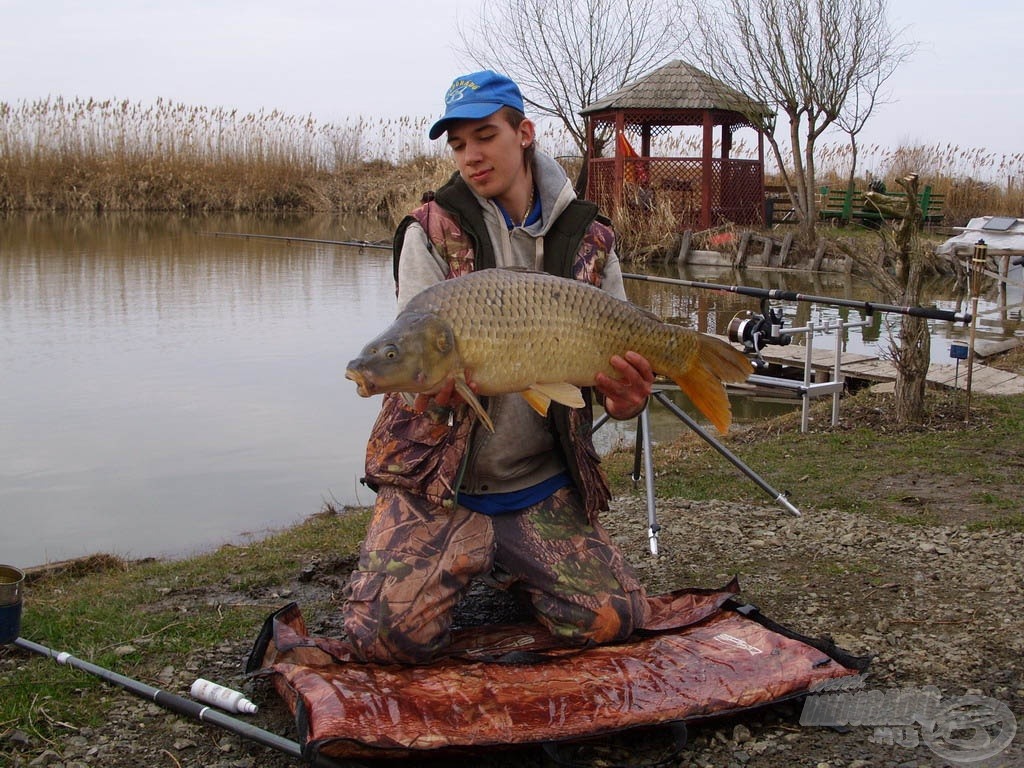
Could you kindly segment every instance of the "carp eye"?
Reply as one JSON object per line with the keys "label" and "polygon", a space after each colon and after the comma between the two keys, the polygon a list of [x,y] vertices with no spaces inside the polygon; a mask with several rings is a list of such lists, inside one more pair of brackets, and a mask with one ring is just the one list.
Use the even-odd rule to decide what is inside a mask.
{"label": "carp eye", "polygon": [[399,352],[398,348],[394,345],[388,345],[383,348],[382,353],[385,358],[390,360],[397,359]]}

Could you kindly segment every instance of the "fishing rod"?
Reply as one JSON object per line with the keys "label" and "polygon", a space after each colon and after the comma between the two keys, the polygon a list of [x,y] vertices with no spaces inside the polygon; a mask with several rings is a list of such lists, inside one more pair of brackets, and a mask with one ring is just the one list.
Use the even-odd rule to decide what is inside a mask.
{"label": "fishing rod", "polygon": [[213,232],[200,232],[201,235],[220,237],[231,237],[278,240],[290,242],[337,245],[386,250],[392,250],[392,244],[388,243],[359,240],[345,240],[345,241],[288,236],[256,234],[248,233]]}
{"label": "fishing rod", "polygon": [[166,709],[202,722],[212,724],[237,735],[282,752],[296,759],[321,768],[360,768],[354,763],[341,763],[320,755],[314,756],[311,762],[303,753],[301,746],[297,743],[228,715],[205,704],[160,689],[75,657],[66,652],[59,652],[37,643],[18,637],[12,644],[27,651],[51,658],[59,664],[66,665],[91,674],[116,685],[144,699],[149,700]]}
{"label": "fishing rod", "polygon": [[765,299],[784,301],[799,301],[857,308],[869,315],[876,311],[903,314],[911,316],[944,321],[970,323],[971,317],[970,313],[916,306],[901,306],[881,303],[812,295],[778,289],[763,289],[745,286],[716,284],[680,279],[628,273],[623,273],[623,277],[638,280],[671,284],[717,291],[728,292]]}

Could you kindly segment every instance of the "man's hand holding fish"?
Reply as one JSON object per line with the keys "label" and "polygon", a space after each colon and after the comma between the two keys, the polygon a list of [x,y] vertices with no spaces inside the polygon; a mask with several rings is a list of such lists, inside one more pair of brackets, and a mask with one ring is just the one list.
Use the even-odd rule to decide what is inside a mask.
{"label": "man's hand holding fish", "polygon": [[612,229],[593,203],[578,198],[559,161],[537,149],[535,124],[525,116],[520,88],[505,75],[488,70],[457,77],[446,92],[444,116],[429,129],[431,140],[444,136],[458,171],[399,224],[393,241],[399,312],[394,322],[349,363],[346,373],[362,396],[383,395],[383,404],[367,444],[365,484],[378,494],[358,563],[349,583],[343,625],[357,657],[385,663],[427,663],[450,645],[454,609],[477,577],[520,594],[550,633],[566,644],[605,643],[626,639],[648,619],[649,607],[639,579],[599,520],[611,496],[592,437],[594,399],[616,420],[637,417],[650,394],[655,372],[673,377],[717,427],[727,430],[731,412],[722,381],[743,380],[751,370],[744,356],[726,343],[661,321],[627,302]]}

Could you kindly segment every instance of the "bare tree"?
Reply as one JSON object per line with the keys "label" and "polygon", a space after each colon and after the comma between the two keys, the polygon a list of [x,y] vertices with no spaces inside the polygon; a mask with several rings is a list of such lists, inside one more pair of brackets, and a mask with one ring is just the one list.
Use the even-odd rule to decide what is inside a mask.
{"label": "bare tree", "polygon": [[585,123],[579,114],[583,108],[678,55],[686,37],[673,0],[484,0],[474,24],[460,25],[461,55],[477,66],[501,71],[520,83],[526,101],[540,114],[559,120],[584,154],[586,145]]}
{"label": "bare tree", "polygon": [[846,109],[837,117],[837,124],[848,135],[851,149],[851,158],[847,180],[848,189],[854,189],[857,168],[858,152],[857,137],[866,124],[877,105],[887,102],[887,95],[884,90],[885,85],[901,63],[907,59],[916,48],[916,43],[903,43],[899,55],[893,56],[889,50],[878,52],[881,58],[875,65],[868,67],[864,77],[859,82],[848,100]]}
{"label": "bare tree", "polygon": [[[880,291],[887,302],[903,306],[919,306],[926,277],[934,273],[933,250],[921,243],[922,215],[919,203],[919,177],[914,173],[895,179],[903,194],[888,194],[871,191],[865,193],[866,204],[886,218],[879,226],[880,248],[873,252],[862,245],[855,247],[837,240],[833,245],[851,259],[854,271]],[[899,339],[890,339],[889,352],[897,370],[894,417],[897,424],[921,422],[924,412],[927,375],[930,363],[930,332],[926,318],[906,314],[901,317]]]}
{"label": "bare tree", "polygon": [[[929,261],[929,252],[920,242],[922,219],[918,198],[919,192],[918,175],[912,174],[896,180],[905,193],[900,199],[875,192],[865,193],[869,204],[894,221],[892,225],[884,225],[880,231],[883,237],[883,269],[873,271],[870,277],[892,300],[906,306],[919,305],[925,277],[934,270]],[[923,416],[926,381],[930,360],[930,331],[925,318],[906,315],[901,318],[899,342],[892,340],[890,349],[897,371],[895,391],[895,421],[901,424],[921,421]]]}
{"label": "bare tree", "polygon": [[[887,22],[887,0],[719,0],[680,0],[681,5],[689,8],[703,58],[701,66],[728,85],[779,111],[775,118],[751,113],[747,118],[764,132],[791,198],[806,242],[813,241],[817,214],[815,202],[815,149],[821,134],[843,117],[859,131],[874,105],[879,87],[912,52]],[[777,118],[788,122],[784,140],[775,135]],[[786,163],[783,141],[788,142],[792,168]],[[866,93],[874,98],[865,102]]]}

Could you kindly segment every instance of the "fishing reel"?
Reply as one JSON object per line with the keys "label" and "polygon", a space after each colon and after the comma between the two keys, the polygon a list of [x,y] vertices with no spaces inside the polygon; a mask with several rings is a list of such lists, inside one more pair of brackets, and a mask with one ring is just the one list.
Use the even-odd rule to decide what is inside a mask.
{"label": "fishing reel", "polygon": [[789,344],[792,340],[790,335],[782,331],[784,322],[781,311],[770,306],[767,298],[761,300],[761,314],[748,310],[738,313],[729,323],[727,334],[730,341],[742,344],[746,353],[759,356],[763,347],[770,344],[783,346]]}

